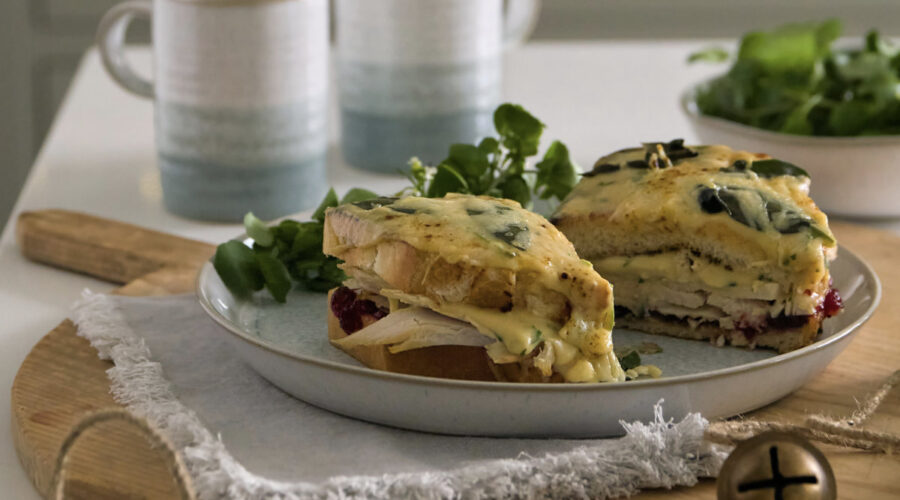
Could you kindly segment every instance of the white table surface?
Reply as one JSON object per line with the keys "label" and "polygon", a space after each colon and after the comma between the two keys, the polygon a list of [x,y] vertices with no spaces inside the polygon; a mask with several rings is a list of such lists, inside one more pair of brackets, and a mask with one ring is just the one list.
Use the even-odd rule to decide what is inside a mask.
{"label": "white table surface", "polygon": [[[47,208],[73,209],[209,242],[220,242],[240,232],[240,225],[200,223],[173,216],[163,210],[155,157],[152,102],[134,96],[116,86],[103,70],[96,51],[86,53],[0,240],[0,385],[8,391],[0,397],[0,497],[26,499],[38,497],[17,459],[10,435],[9,390],[18,367],[33,345],[64,318],[82,288],[108,292],[114,285],[26,261],[19,253],[14,240],[15,219],[22,211]],[[587,168],[601,154],[647,141],[683,137],[690,142],[695,139],[677,104],[679,93],[693,83],[723,69],[718,67],[684,65],[687,54],[702,46],[696,42],[592,42],[531,44],[510,54],[506,61],[505,99],[520,103],[547,124],[543,146],[556,137],[566,143],[578,163]],[[332,146],[329,161],[331,181],[339,193],[354,185],[385,193],[395,192],[403,183],[402,179],[365,173],[343,165],[338,151]],[[132,55],[138,67],[149,68],[149,51],[137,48]],[[900,232],[899,221],[868,221],[871,225]],[[332,120],[332,144],[337,137],[337,119]]]}

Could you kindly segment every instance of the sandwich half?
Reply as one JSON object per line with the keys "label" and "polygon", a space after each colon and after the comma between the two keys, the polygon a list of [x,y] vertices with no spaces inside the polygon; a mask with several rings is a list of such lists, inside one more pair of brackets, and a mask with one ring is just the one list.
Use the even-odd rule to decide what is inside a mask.
{"label": "sandwich half", "polygon": [[649,143],[640,148],[622,150],[599,159],[550,218],[572,242],[581,257],[591,261],[595,269],[615,285],[617,324],[653,333],[693,339],[710,339],[719,344],[768,347],[784,353],[813,343],[823,320],[841,309],[840,297],[831,285],[828,263],[836,257],[837,246],[826,217],[808,196],[810,178],[797,166],[760,154],[753,154],[720,146],[685,147],[680,139],[666,143]]}
{"label": "sandwich half", "polygon": [[543,217],[525,210],[515,201],[450,193],[445,198],[383,198],[330,208],[325,215],[324,252],[345,261],[341,266],[350,279],[329,295],[330,341],[371,368],[440,377],[527,382],[601,382],[625,380],[625,375],[614,353],[611,334],[614,318],[612,288],[587,262],[579,258],[567,238]]}

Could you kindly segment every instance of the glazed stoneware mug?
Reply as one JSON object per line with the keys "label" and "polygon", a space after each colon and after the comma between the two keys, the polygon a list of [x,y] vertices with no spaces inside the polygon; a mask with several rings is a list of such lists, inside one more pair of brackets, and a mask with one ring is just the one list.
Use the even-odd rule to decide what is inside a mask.
{"label": "glazed stoneware mug", "polygon": [[[134,94],[154,99],[156,141],[165,207],[175,214],[203,220],[239,221],[248,210],[266,220],[315,206],[327,187],[325,164],[327,145],[328,58],[328,0],[130,0],[112,7],[100,23],[97,42],[104,64],[112,78]],[[137,17],[152,19],[154,78],[150,81],[138,75],[127,63],[123,53],[124,36],[130,22]]]}
{"label": "glazed stoneware mug", "polygon": [[403,171],[411,155],[432,164],[444,159],[450,143],[471,143],[493,132],[492,112],[501,100],[502,55],[505,48],[518,44],[530,34],[540,10],[540,0],[385,0],[336,0],[335,6],[338,82],[341,112],[341,147],[345,161],[351,165],[369,170],[393,173]]}

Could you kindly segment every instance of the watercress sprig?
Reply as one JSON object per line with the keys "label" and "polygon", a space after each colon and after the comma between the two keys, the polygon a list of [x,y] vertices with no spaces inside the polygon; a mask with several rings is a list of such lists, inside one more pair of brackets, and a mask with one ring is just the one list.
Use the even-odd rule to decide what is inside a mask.
{"label": "watercress sprig", "polygon": [[577,182],[577,168],[572,161],[567,147],[559,141],[554,141],[532,171],[526,168],[527,159],[538,154],[540,141],[545,125],[519,105],[507,103],[496,108],[493,118],[498,137],[488,137],[475,144],[454,144],[450,146],[447,158],[434,167],[427,167],[415,158],[411,159],[409,177],[412,185],[400,194],[433,197],[441,197],[451,192],[507,198],[517,201],[526,208],[531,208],[533,196],[543,199],[563,199]]}
{"label": "watercress sprig", "polygon": [[295,283],[308,290],[324,292],[343,282],[346,276],[338,266],[340,260],[322,253],[325,209],[339,204],[356,202],[377,197],[376,193],[355,187],[339,199],[333,189],[329,190],[325,197],[313,214],[311,221],[301,222],[287,219],[273,225],[268,225],[250,213],[245,216],[244,223],[247,234],[253,241],[252,248],[245,245],[243,241],[233,240],[219,245],[213,259],[214,268],[230,291],[241,298],[265,288],[277,302],[285,302],[288,293]]}
{"label": "watercress sprig", "polygon": [[[494,112],[494,123],[499,137],[486,137],[476,145],[454,144],[450,146],[447,158],[435,167],[427,167],[413,157],[407,175],[411,185],[401,191],[398,196],[442,197],[451,192],[492,196],[513,199],[529,209],[534,195],[542,199],[556,198],[562,200],[577,182],[577,168],[570,158],[568,148],[558,140],[553,142],[533,170],[527,170],[527,159],[538,154],[541,136],[545,125],[519,105],[503,104]],[[229,290],[237,296],[245,297],[265,288],[277,302],[284,302],[295,283],[308,290],[324,292],[342,283],[347,277],[338,266],[340,260],[322,253],[325,209],[341,204],[358,202],[379,197],[376,193],[355,187],[339,198],[332,188],[306,223],[287,219],[270,226],[249,213],[245,216],[244,223],[248,237],[253,240],[252,248],[236,240],[219,245],[213,259],[215,269]]]}

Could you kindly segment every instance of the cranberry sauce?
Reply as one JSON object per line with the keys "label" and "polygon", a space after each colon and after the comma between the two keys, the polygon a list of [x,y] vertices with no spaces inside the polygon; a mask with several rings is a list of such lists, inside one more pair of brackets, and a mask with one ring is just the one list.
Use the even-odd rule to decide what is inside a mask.
{"label": "cranberry sauce", "polygon": [[827,294],[823,302],[817,307],[817,311],[823,314],[825,318],[831,317],[837,314],[843,307],[843,301],[837,289],[832,287]]}
{"label": "cranberry sauce", "polygon": [[388,314],[388,310],[377,306],[373,301],[364,299],[359,299],[356,293],[352,289],[345,287],[339,287],[332,295],[330,306],[333,314],[338,318],[341,328],[345,333],[350,334],[360,330],[365,324],[384,317]]}

